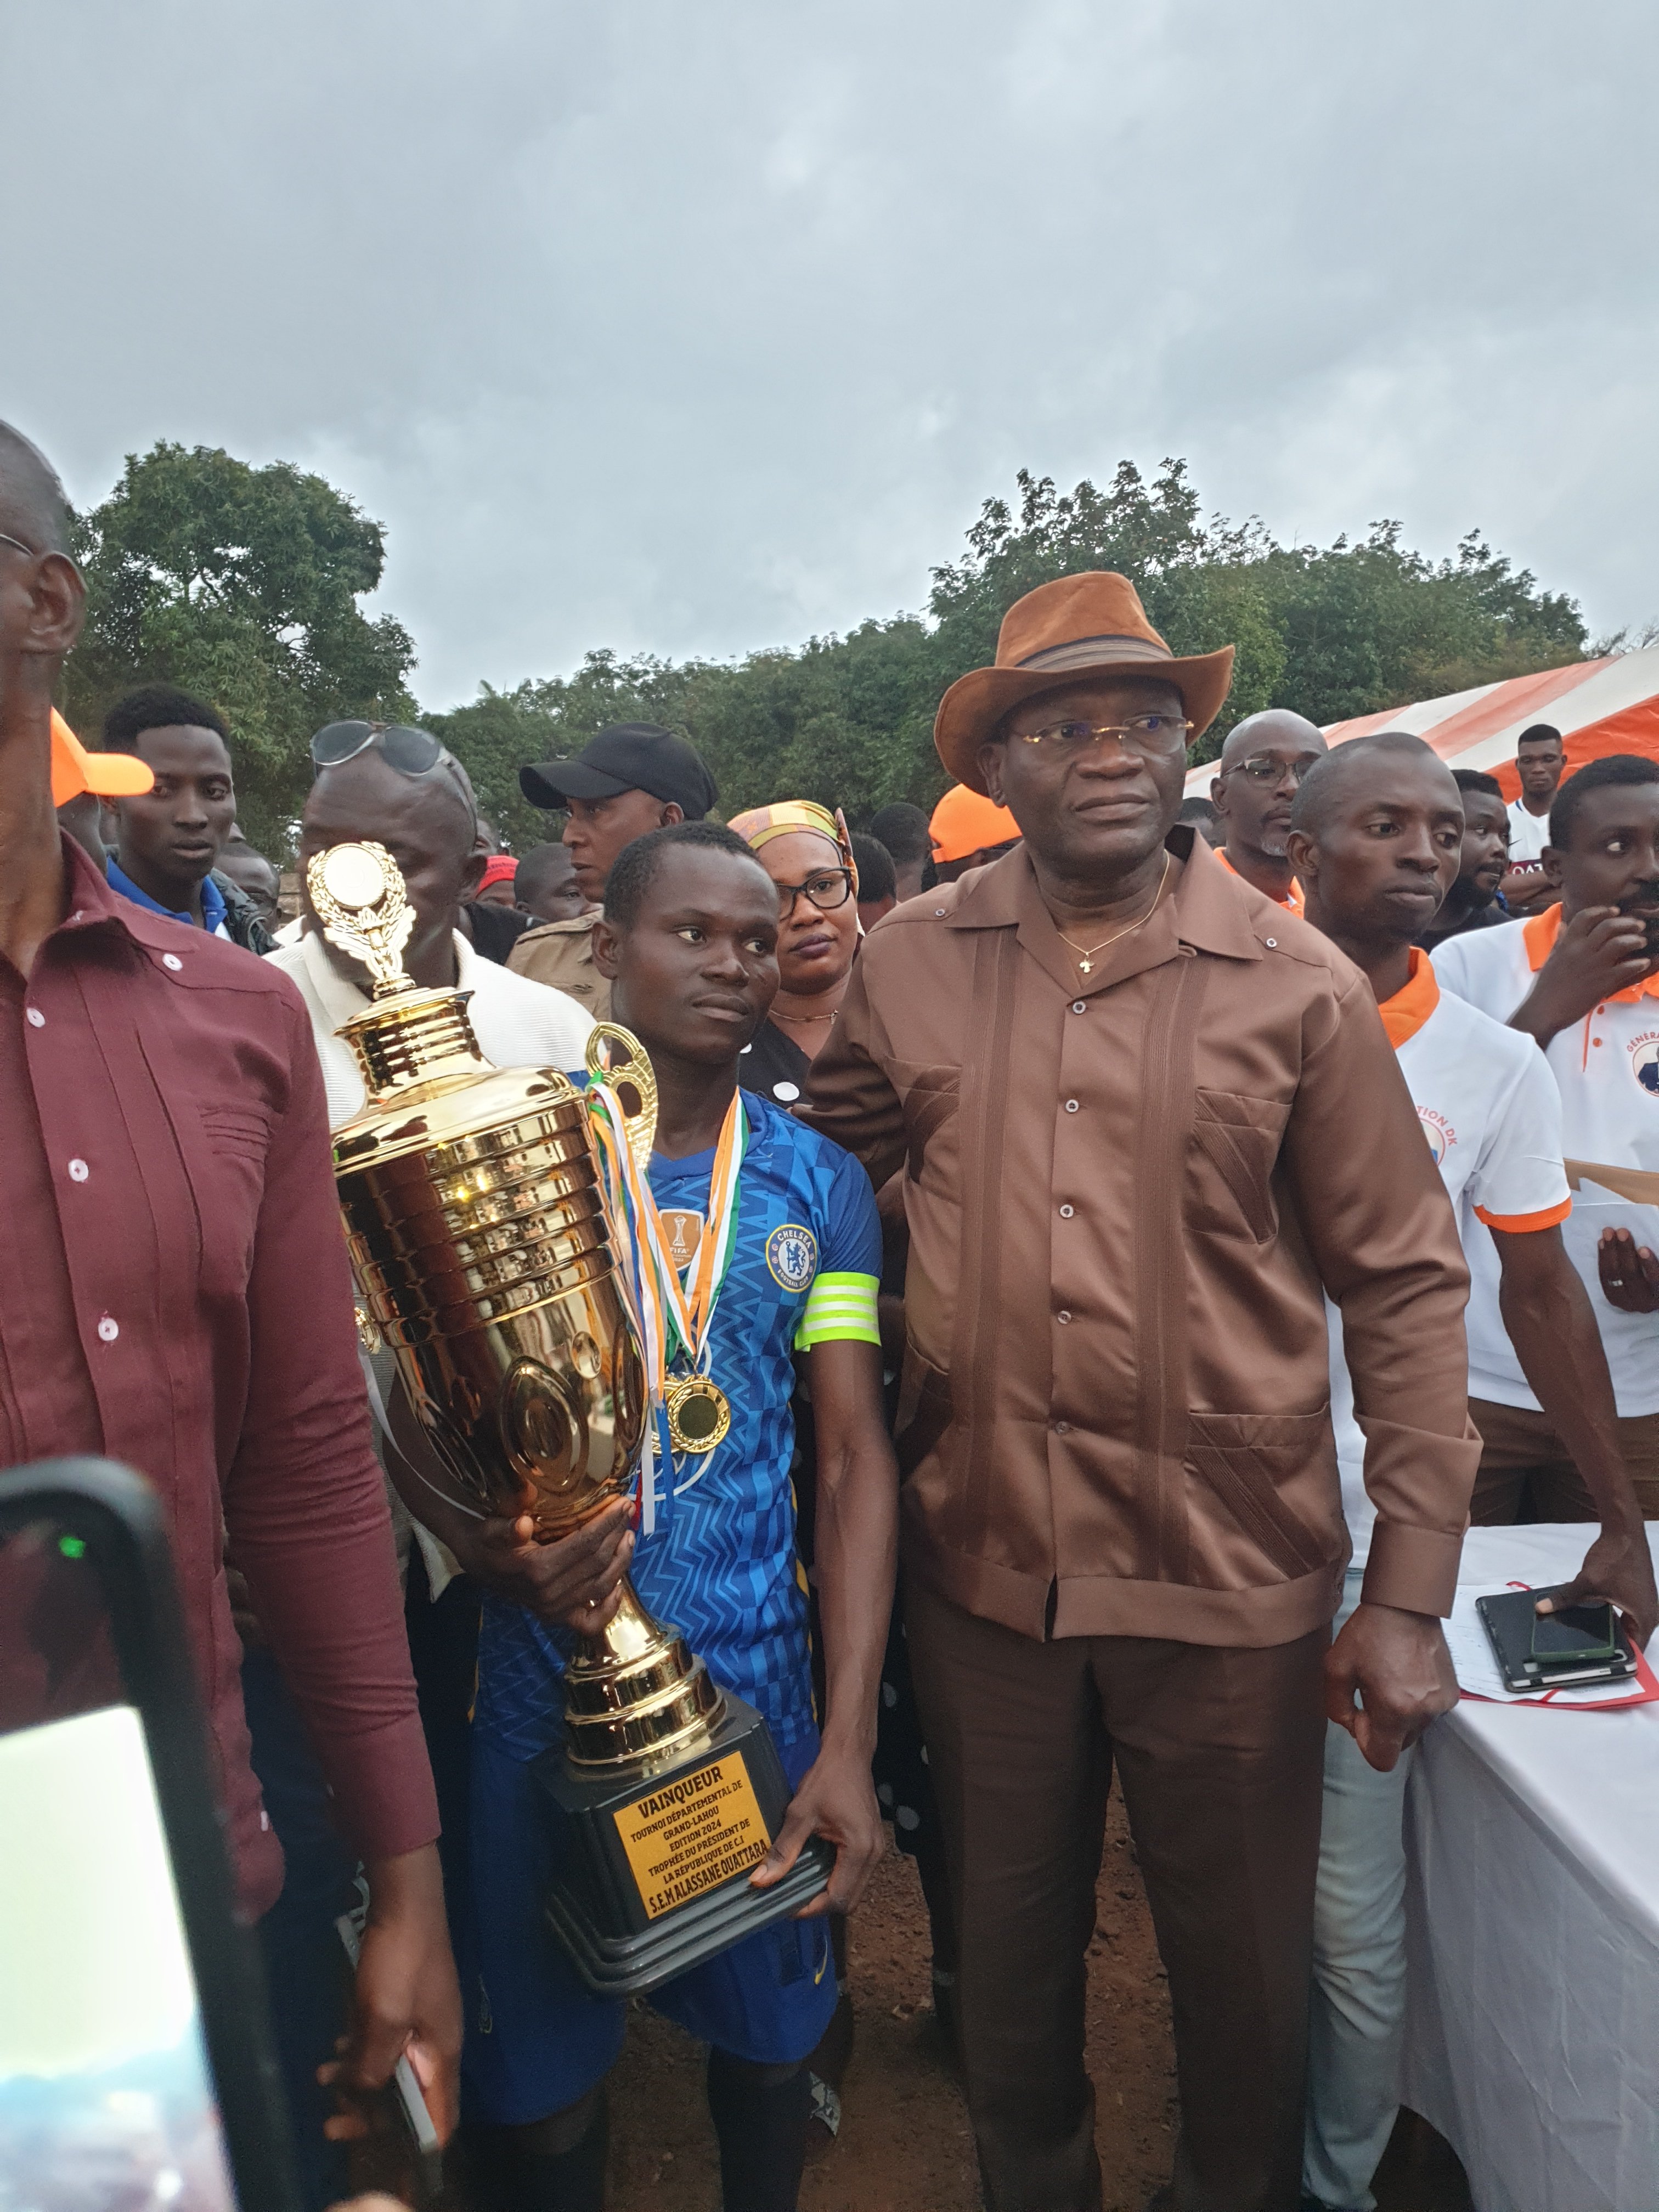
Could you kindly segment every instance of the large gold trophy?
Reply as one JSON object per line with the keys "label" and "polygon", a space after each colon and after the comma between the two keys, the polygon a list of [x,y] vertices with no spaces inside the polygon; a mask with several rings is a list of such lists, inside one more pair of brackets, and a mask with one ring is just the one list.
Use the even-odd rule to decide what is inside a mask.
{"label": "large gold trophy", "polygon": [[[397,865],[380,845],[338,844],[310,860],[309,901],[330,941],[361,962],[374,981],[374,1003],[343,1027],[369,1093],[365,1111],[336,1133],[333,1157],[367,1346],[389,1347],[434,1463],[420,1472],[453,1507],[477,1516],[531,1517],[539,1542],[566,1537],[633,1486],[648,1421],[644,1363],[616,1263],[605,1190],[583,1094],[558,1070],[495,1067],[482,1055],[459,990],[418,988],[401,965],[414,918]],[[550,1922],[591,1989],[607,1996],[646,1990],[805,1902],[824,1886],[833,1854],[815,1838],[782,1882],[751,1890],[746,1878],[770,1847],[790,1792],[761,1716],[714,1684],[675,1629],[657,1624],[625,1582],[617,1613],[597,1636],[578,1638],[565,1669],[566,1747],[538,1760],[559,1869],[546,1905]],[[655,1083],[646,1054],[626,1031],[601,1024],[588,1043],[589,1075],[609,1085],[642,1173],[655,1130]]]}

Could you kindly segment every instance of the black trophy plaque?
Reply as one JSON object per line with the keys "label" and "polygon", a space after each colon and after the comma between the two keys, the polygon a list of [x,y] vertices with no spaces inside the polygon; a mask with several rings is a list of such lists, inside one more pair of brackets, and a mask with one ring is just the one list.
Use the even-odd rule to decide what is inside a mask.
{"label": "black trophy plaque", "polygon": [[827,1885],[834,1863],[833,1845],[810,1838],[789,1875],[769,1889],[750,1888],[748,1877],[768,1854],[792,1795],[765,1723],[752,1707],[726,1691],[723,1715],[696,1755],[680,1761],[637,1762],[627,1770],[581,1771],[553,1748],[532,1763],[551,1823],[556,1869],[545,1907],[550,1923],[590,1990],[605,1997],[641,1994],[701,1963],[760,1927],[795,1912]]}

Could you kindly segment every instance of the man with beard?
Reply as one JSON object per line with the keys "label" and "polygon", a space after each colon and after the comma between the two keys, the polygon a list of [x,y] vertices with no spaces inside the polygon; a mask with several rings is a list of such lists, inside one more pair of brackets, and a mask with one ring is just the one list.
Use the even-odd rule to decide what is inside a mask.
{"label": "man with beard", "polygon": [[1419,947],[1430,951],[1448,939],[1468,932],[1498,926],[1512,919],[1499,889],[1508,868],[1510,817],[1497,779],[1476,770],[1452,770],[1452,779],[1462,797],[1464,824],[1458,872],[1432,921],[1414,941]]}
{"label": "man with beard", "polygon": [[1223,746],[1211,793],[1223,842],[1218,854],[1224,866],[1276,902],[1299,914],[1303,902],[1286,854],[1291,803],[1302,777],[1328,749],[1318,726],[1288,709],[1271,708],[1246,718],[1233,729]]}
{"label": "man with beard", "polygon": [[[1659,1106],[1650,1071],[1659,1065],[1659,762],[1618,754],[1590,762],[1570,780],[1553,807],[1542,872],[1559,901],[1532,919],[1445,941],[1431,955],[1442,985],[1534,1039],[1544,1052],[1562,1100],[1565,1156],[1599,1167],[1659,1170]],[[1659,1516],[1659,1207],[1635,1205],[1595,1181],[1591,1168],[1562,1229],[1566,1249],[1591,1295],[1614,1389],[1620,1448],[1645,1516]],[[1476,1523],[1540,1519],[1595,1518],[1595,1509],[1566,1440],[1537,1400],[1501,1322],[1496,1253],[1477,1250],[1469,1307],[1470,1412],[1484,1441],[1472,1515]]]}

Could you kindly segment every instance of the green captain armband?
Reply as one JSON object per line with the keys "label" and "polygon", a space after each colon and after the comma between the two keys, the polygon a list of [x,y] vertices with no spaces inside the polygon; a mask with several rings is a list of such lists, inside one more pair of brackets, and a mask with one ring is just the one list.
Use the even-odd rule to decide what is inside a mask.
{"label": "green captain armband", "polygon": [[879,1279],[875,1275],[855,1273],[821,1273],[815,1279],[808,1293],[795,1343],[796,1350],[808,1350],[817,1344],[838,1340],[860,1340],[879,1345],[877,1302]]}

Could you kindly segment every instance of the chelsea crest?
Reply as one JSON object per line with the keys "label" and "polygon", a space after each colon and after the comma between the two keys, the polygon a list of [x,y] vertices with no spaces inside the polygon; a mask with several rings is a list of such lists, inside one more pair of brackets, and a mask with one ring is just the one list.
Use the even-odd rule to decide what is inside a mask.
{"label": "chelsea crest", "polygon": [[815,1278],[817,1266],[817,1247],[812,1233],[802,1224],[787,1223],[775,1229],[768,1239],[765,1249],[768,1267],[775,1281],[786,1291],[797,1293],[807,1291]]}

